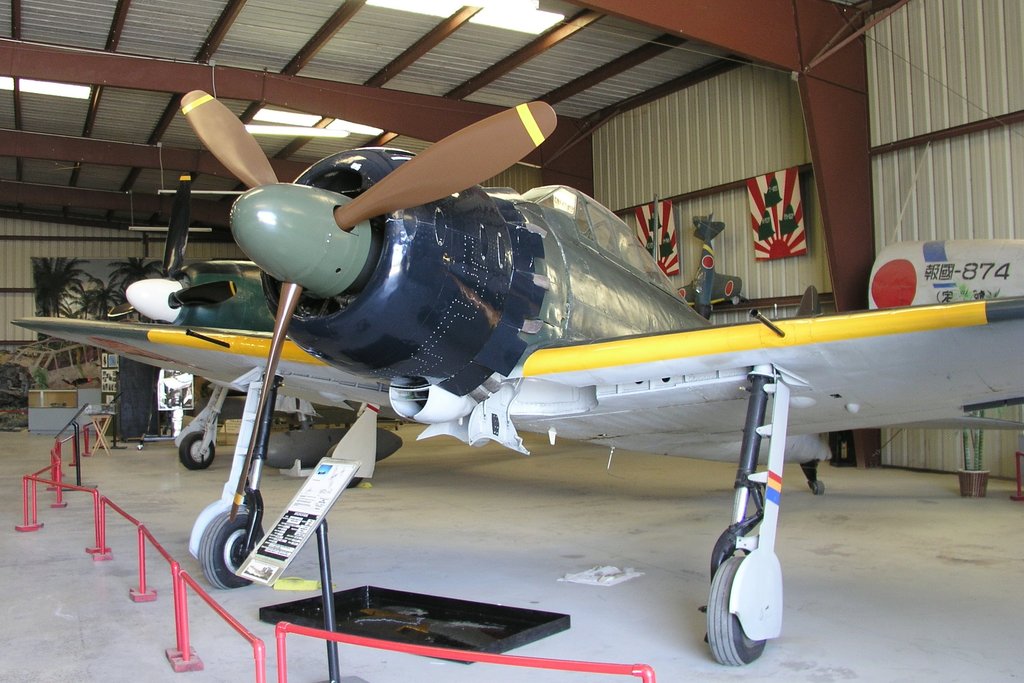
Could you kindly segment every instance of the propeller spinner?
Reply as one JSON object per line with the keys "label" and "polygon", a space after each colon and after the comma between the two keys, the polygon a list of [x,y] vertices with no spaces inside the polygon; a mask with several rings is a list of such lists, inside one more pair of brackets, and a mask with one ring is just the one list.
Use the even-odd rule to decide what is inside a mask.
{"label": "propeller spinner", "polygon": [[[533,102],[496,114],[449,136],[407,162],[351,202],[341,195],[305,185],[278,185],[274,171],[256,141],[228,109],[205,92],[193,91],[184,96],[182,110],[199,138],[216,157],[252,190],[239,197],[231,211],[232,230],[239,245],[259,266],[283,283],[256,416],[264,416],[290,320],[304,286],[321,296],[337,294],[357,277],[370,244],[368,219],[381,214],[434,201],[488,179],[520,160],[543,142],[556,126],[555,112],[544,102]],[[247,485],[257,490],[260,470],[252,458],[261,440],[267,438],[260,418],[247,451],[231,509],[232,520],[244,499]],[[309,281],[311,255],[318,259],[331,258],[338,264],[336,277]]]}
{"label": "propeller spinner", "polygon": [[120,317],[136,311],[153,320],[173,322],[178,318],[180,306],[218,304],[235,295],[235,284],[228,280],[208,282],[185,287],[183,271],[185,250],[187,245],[190,220],[191,176],[184,173],[179,179],[179,185],[174,196],[165,244],[162,266],[162,278],[141,279],[128,286],[125,293],[127,302],[114,307],[107,315],[112,318]]}

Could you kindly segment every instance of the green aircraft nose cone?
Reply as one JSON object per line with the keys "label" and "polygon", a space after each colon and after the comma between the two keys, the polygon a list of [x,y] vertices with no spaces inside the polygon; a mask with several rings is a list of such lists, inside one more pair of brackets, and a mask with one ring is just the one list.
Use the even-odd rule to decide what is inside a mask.
{"label": "green aircraft nose cone", "polygon": [[258,187],[240,196],[232,207],[230,219],[233,235],[240,248],[262,269],[278,280],[296,283],[317,296],[327,298],[343,292],[359,275],[369,255],[371,247],[371,229],[368,221],[364,221],[348,232],[341,230],[333,219],[333,209],[350,201],[342,195],[309,186],[289,184],[275,184]]}

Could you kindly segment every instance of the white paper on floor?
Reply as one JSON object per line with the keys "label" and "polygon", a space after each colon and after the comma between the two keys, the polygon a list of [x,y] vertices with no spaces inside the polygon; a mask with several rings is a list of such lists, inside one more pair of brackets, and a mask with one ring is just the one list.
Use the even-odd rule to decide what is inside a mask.
{"label": "white paper on floor", "polygon": [[611,586],[643,575],[643,573],[628,567],[623,569],[613,566],[598,566],[585,571],[573,574],[567,574],[558,580],[590,585]]}

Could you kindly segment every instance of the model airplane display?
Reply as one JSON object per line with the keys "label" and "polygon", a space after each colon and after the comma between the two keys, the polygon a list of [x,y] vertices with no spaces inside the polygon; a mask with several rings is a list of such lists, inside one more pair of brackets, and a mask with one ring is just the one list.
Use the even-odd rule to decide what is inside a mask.
{"label": "model airplane display", "polygon": [[[713,327],[680,298],[622,221],[592,199],[566,186],[541,187],[524,193],[476,186],[539,146],[555,125],[554,111],[540,102],[519,106],[448,137],[417,156],[390,149],[359,149],[328,156],[291,183],[279,183],[260,147],[225,106],[198,90],[185,96],[183,110],[204,144],[251,189],[236,201],[230,217],[236,241],[261,269],[266,297],[277,312],[271,332],[48,319],[23,320],[18,324],[55,336],[84,341],[154,365],[185,369],[226,384],[249,385],[249,414],[264,417],[279,385],[291,395],[325,403],[384,403],[406,418],[428,425],[421,438],[446,434],[473,446],[493,441],[525,454],[520,430],[655,453],[739,460],[730,522],[713,549],[707,635],[714,657],[727,665],[751,662],[782,629],[782,577],[774,547],[785,461],[805,462],[827,456],[820,432],[901,424],[953,425],[979,405],[1024,399],[1024,370],[1017,343],[1024,331],[1024,300],[1002,299]],[[207,509],[199,554],[209,578],[226,585],[259,531],[261,452],[266,420],[253,418],[236,454],[231,502]]]}
{"label": "model airplane display", "polygon": [[713,305],[727,301],[737,302],[741,296],[742,280],[737,276],[716,273],[716,260],[712,242],[725,228],[725,222],[713,220],[713,213],[706,216],[694,216],[692,220],[694,227],[694,235],[701,243],[701,257],[698,264],[698,270],[691,282],[679,290],[680,295],[703,317],[709,319]]}

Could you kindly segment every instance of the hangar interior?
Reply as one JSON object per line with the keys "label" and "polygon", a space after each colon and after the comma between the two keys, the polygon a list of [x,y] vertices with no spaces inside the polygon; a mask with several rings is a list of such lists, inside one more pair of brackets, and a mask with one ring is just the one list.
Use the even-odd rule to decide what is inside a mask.
{"label": "hangar interior", "polygon": [[[526,30],[489,26],[475,4],[415,13],[382,1],[309,2],[294,6],[260,0],[177,3],[163,0],[11,1],[0,8],[0,239],[4,244],[0,274],[0,345],[13,353],[36,336],[10,322],[40,311],[33,259],[160,259],[178,174],[193,173],[192,225],[211,229],[189,236],[188,259],[245,258],[227,227],[232,195],[244,187],[202,146],[179,110],[180,96],[195,87],[211,91],[247,124],[268,109],[313,115],[307,125],[323,132],[343,121],[345,137],[257,136],[280,178],[291,178],[338,149],[384,145],[416,152],[489,114],[536,98],[554,106],[560,124],[546,145],[483,185],[524,191],[547,183],[577,186],[638,230],[649,202],[667,200],[678,251],[672,285],[686,287],[702,252],[689,219],[711,214],[726,226],[714,243],[718,269],[743,279],[743,299],[715,306],[712,322],[735,322],[757,308],[780,320],[794,315],[805,288],[815,286],[829,311],[866,308],[871,264],[884,247],[908,241],[1017,239],[1024,214],[1015,188],[1023,175],[1024,3],[1019,0],[867,1],[793,0],[696,6],[686,2],[541,1],[550,24]],[[992,677],[1011,677],[1013,602],[998,590],[1020,558],[1013,546],[1015,508],[1006,502],[1015,472],[1016,431],[987,431],[982,448],[993,477],[988,501],[959,501],[949,484],[964,455],[964,431],[886,428],[863,442],[880,464],[919,471],[825,469],[822,478],[838,482],[821,501],[792,486],[779,549],[818,592],[789,599],[798,637],[784,636],[760,672],[721,672],[695,642],[680,643],[704,597],[621,627],[610,620],[590,633],[586,657],[642,660],[648,650],[671,681],[687,676],[806,679],[972,677],[946,668],[951,661],[972,662]],[[706,584],[706,551],[721,525],[700,526],[729,489],[730,467],[627,453],[624,490],[605,450],[567,451],[548,474],[485,450],[418,454],[414,444],[380,469],[404,473],[405,515],[378,502],[352,503],[362,523],[385,520],[400,528],[431,505],[411,491],[421,484],[441,500],[435,576],[390,538],[391,558],[368,525],[338,557],[339,571],[365,548],[372,554],[355,573],[376,580],[371,560],[386,563],[403,585],[444,593],[449,579],[493,597],[495,559],[512,586],[535,569],[508,548],[531,544],[566,562],[632,561],[663,584]],[[187,472],[160,445],[86,461],[101,487],[153,508],[180,549],[194,508],[192,489],[219,490],[227,460],[204,472]],[[801,193],[806,253],[760,260],[751,228],[751,178],[791,168]],[[21,434],[5,448],[26,456],[4,460],[9,517],[18,518],[19,477],[45,461],[48,439]],[[13,676],[53,680],[101,675],[103,662],[86,647],[49,674],[27,655],[11,659]],[[86,642],[99,625],[60,599],[43,610],[19,602],[19,611],[50,614],[42,631]],[[47,511],[44,538],[8,534],[11,577],[25,573],[17,558],[36,553],[41,577],[56,536],[69,531]],[[45,579],[59,584],[64,572],[103,582],[82,593],[115,594],[132,567],[109,568],[74,557]],[[950,598],[927,611],[915,600],[899,620],[881,612],[916,576]],[[500,498],[478,469],[488,470],[558,522],[513,520],[525,512]],[[642,606],[661,590],[633,582],[606,604],[616,616]],[[596,524],[585,551],[574,550],[571,529],[581,516],[622,524],[609,544]],[[618,542],[632,534],[673,552],[670,558],[651,557]],[[152,670],[132,649],[120,654],[148,678],[165,675],[158,645]],[[392,680],[426,674],[374,674],[371,655],[353,680]],[[565,497],[587,500],[590,480],[601,494],[565,520]],[[492,541],[496,551],[480,553],[471,575],[458,572],[462,557]],[[429,458],[452,459],[448,476],[419,469]],[[213,663],[197,680],[240,680]],[[606,598],[586,595],[569,606],[575,617]],[[238,606],[266,600],[247,589],[227,599]],[[451,538],[464,522],[461,552],[441,552]],[[72,97],[45,89],[52,82],[82,86]],[[948,615],[972,596],[978,601],[967,617]],[[266,478],[282,502],[291,481]],[[858,580],[858,606],[838,599]],[[501,520],[502,529],[474,525],[465,517]],[[877,527],[896,528],[892,546],[878,539]],[[971,641],[991,648],[986,658],[965,651]],[[523,593],[512,588],[494,601],[521,602]],[[998,408],[998,417],[1020,420],[1019,407]],[[692,541],[703,550],[683,560],[678,555]],[[557,657],[558,647],[543,645],[535,653]],[[370,490],[384,499],[388,483]]]}

